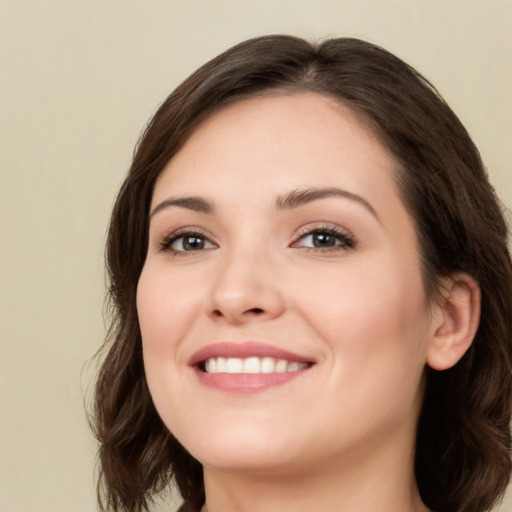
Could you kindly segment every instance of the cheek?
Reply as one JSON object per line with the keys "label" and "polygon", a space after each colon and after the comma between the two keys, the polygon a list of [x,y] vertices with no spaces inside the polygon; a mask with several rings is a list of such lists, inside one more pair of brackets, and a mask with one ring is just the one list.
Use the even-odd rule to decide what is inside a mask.
{"label": "cheek", "polygon": [[[303,287],[301,313],[324,339],[328,339],[331,350],[349,373],[360,373],[365,368],[380,372],[383,366],[404,372],[403,365],[415,364],[415,371],[423,366],[428,329],[428,319],[421,275],[414,268],[408,273],[400,264],[390,260],[384,264],[347,267],[329,276],[316,276],[315,284],[311,283]],[[308,289],[316,289],[315,297],[308,296],[304,291]]]}
{"label": "cheek", "polygon": [[144,267],[140,277],[137,289],[137,310],[142,339],[143,357],[146,378],[153,401],[160,416],[170,430],[173,426],[174,411],[181,404],[183,392],[181,385],[180,372],[183,368],[183,361],[186,357],[181,355],[181,342],[192,324],[194,316],[192,304],[187,295],[179,292],[180,283],[176,283],[168,273],[154,265]]}
{"label": "cheek", "polygon": [[361,415],[371,414],[394,422],[401,418],[410,417],[411,411],[417,412],[422,399],[422,377],[424,373],[428,335],[428,327],[422,283],[413,275],[401,277],[400,272],[392,272],[388,267],[388,273],[375,273],[372,277],[361,280],[354,278],[354,288],[345,302],[339,299],[338,307],[332,304],[325,314],[338,320],[332,324],[332,346],[341,371],[336,374],[338,378],[333,387],[349,386],[355,409],[364,404]]}
{"label": "cheek", "polygon": [[144,349],[148,352],[164,352],[175,351],[181,339],[192,323],[197,309],[198,297],[188,291],[183,293],[185,283],[177,282],[170,273],[150,266],[144,268],[139,280],[137,291],[137,309]]}
{"label": "cheek", "polygon": [[180,401],[180,373],[185,367],[186,358],[182,350],[182,341],[190,329],[195,317],[195,301],[190,298],[189,294],[180,293],[180,283],[176,283],[169,274],[154,266],[148,266],[143,269],[137,288],[137,310],[142,339],[143,356],[146,379],[155,405],[161,417],[169,427],[176,401]]}

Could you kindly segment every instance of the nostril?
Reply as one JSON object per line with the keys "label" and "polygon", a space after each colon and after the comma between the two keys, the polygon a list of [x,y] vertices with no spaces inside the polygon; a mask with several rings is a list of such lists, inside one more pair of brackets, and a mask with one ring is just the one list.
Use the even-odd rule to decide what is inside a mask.
{"label": "nostril", "polygon": [[[261,315],[265,313],[264,309],[255,307],[257,308],[252,308],[245,310],[240,311],[240,319],[247,315],[249,316],[254,315]],[[211,313],[214,317],[220,318],[225,317],[231,318],[231,314],[228,312],[227,316],[225,311],[219,309],[213,309]],[[236,314],[232,317],[234,318],[239,315]]]}

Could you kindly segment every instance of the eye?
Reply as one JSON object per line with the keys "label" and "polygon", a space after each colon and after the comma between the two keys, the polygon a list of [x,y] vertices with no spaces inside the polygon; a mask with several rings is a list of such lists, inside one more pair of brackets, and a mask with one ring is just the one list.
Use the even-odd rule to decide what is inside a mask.
{"label": "eye", "polygon": [[197,232],[179,232],[169,235],[162,243],[160,249],[163,251],[170,251],[174,253],[189,252],[211,249],[216,247],[204,234]]}
{"label": "eye", "polygon": [[311,230],[300,236],[298,240],[292,244],[292,247],[297,247],[324,252],[336,250],[344,250],[356,247],[355,246],[355,241],[352,235],[334,228],[329,227]]}

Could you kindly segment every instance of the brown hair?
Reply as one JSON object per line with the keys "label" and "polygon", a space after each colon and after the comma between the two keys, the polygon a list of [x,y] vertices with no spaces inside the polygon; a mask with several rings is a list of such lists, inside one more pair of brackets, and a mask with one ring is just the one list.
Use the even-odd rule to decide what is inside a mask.
{"label": "brown hair", "polygon": [[100,475],[98,489],[101,508],[137,512],[147,508],[152,499],[175,478],[188,510],[197,511],[205,500],[201,465],[186,452],[161,421],[153,405],[144,374],[140,332],[136,308],[136,287],[144,264],[148,241],[148,215],[153,187],[158,175],[195,128],[207,117],[227,104],[270,91],[311,91],[332,97],[349,107],[368,123],[384,145],[394,156],[397,164],[397,181],[403,200],[415,221],[423,261],[425,288],[430,299],[435,295],[441,277],[464,271],[478,281],[482,295],[481,323],[471,348],[454,368],[441,372],[428,369],[423,409],[419,421],[416,452],[416,478],[424,504],[439,512],[479,512],[488,511],[505,490],[511,469],[509,425],[512,395],[512,267],[507,245],[507,229],[500,206],[489,183],[478,152],[462,124],[432,86],[410,66],[380,47],[353,38],[330,39],[318,45],[290,36],[268,36],[242,42],[206,64],[184,82],[162,104],[142,134],[129,173],[121,189],[113,211],[107,242],[107,262],[111,324],[104,348],[107,352],[96,385],[94,427],[99,443]]}

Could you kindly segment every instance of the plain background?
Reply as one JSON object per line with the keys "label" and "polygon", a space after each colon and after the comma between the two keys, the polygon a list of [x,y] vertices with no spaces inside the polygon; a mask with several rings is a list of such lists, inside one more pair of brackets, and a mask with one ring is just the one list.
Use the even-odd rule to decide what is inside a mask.
{"label": "plain background", "polygon": [[[512,57],[512,2],[508,0],[290,0],[52,1],[0,1],[0,212],[1,220],[0,493],[0,512],[90,512],[95,510],[94,483],[95,443],[89,431],[82,401],[94,375],[94,365],[88,363],[103,339],[102,305],[104,292],[103,249],[107,222],[115,194],[130,163],[133,146],[143,125],[166,95],[195,68],[235,42],[264,33],[291,33],[313,39],[337,35],[361,37],[382,45],[418,68],[436,85],[464,123],[478,145],[500,196],[510,208],[512,204]],[[512,511],[511,496],[500,511]]]}

